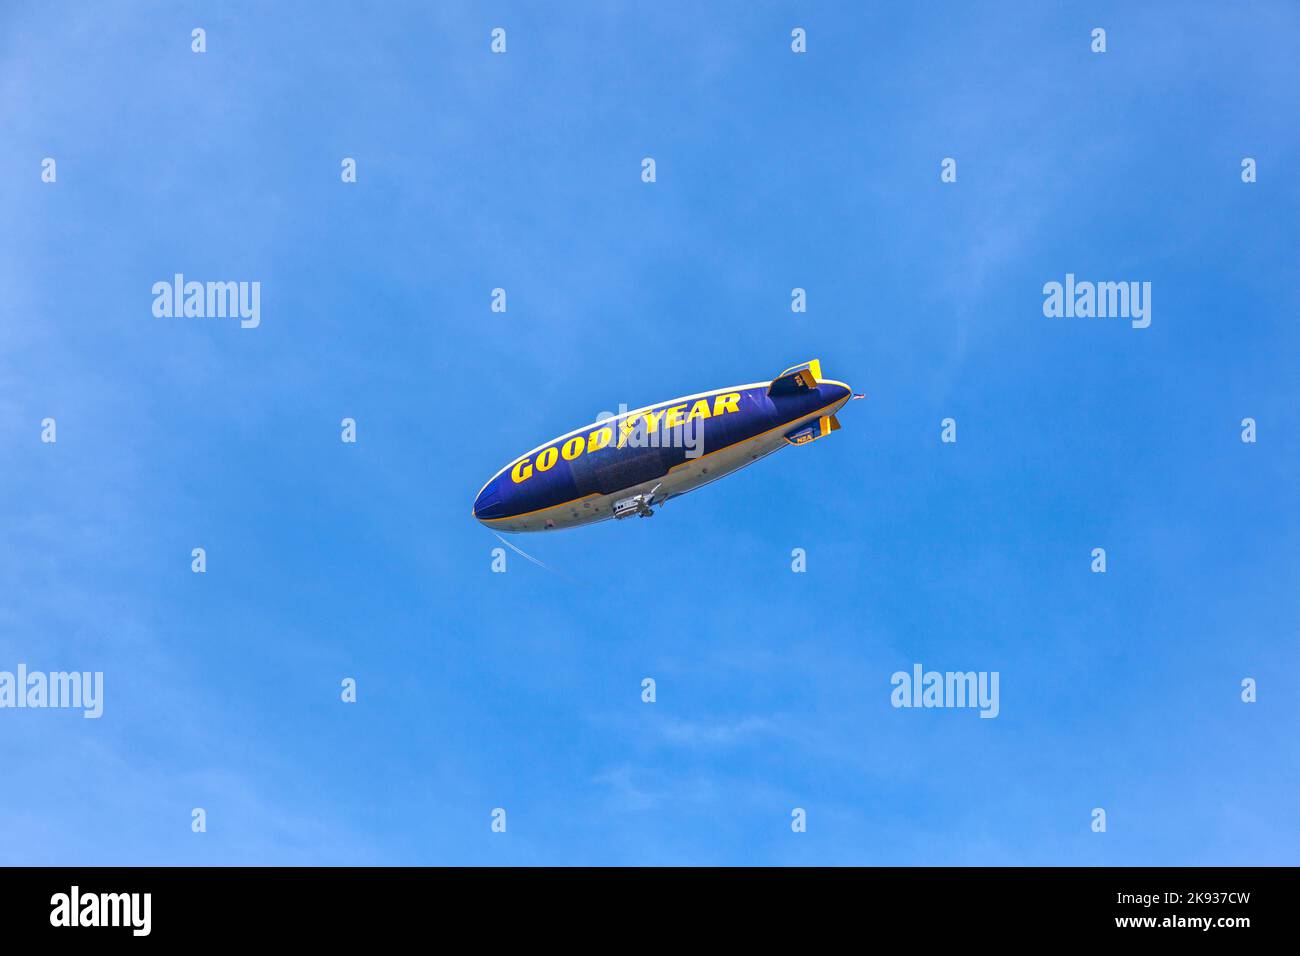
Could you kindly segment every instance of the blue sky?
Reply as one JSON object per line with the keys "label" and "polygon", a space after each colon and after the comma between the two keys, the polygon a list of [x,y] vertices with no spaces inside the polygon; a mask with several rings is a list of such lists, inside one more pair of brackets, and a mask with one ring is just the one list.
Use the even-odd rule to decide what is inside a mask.
{"label": "blue sky", "polygon": [[[1297,639],[1297,165],[1298,9],[1291,4],[709,4],[389,4],[382,16],[350,4],[29,4],[0,10],[0,278],[0,493],[0,669],[104,671],[105,713],[0,710],[0,862],[46,864],[1293,864],[1300,844]],[[767,377],[811,357],[869,397],[844,409],[841,431],[673,502],[655,518],[511,539],[555,571],[518,559],[492,574],[493,536],[468,515],[478,487],[512,457],[607,411]],[[890,707],[890,675],[920,662],[928,669],[999,671],[1000,715]],[[174,275],[262,283],[261,324],[152,316],[152,284]],[[1042,286],[1065,277],[1152,282],[1152,323],[1044,317]],[[507,54],[489,53],[489,30],[507,29]],[[191,548],[207,549],[207,574],[190,573]],[[340,182],[341,158],[357,159],[358,183]],[[808,313],[790,311],[791,288],[807,288]],[[357,444],[339,441],[342,417],[357,419]],[[507,289],[508,313],[489,311],[492,288]],[[957,419],[958,442],[940,443],[942,418]],[[1108,572],[1090,573],[1092,548],[1107,549]],[[790,52],[793,27],[807,29],[808,53]],[[957,159],[957,183],[940,183],[942,158]],[[191,808],[207,810],[208,832],[191,833]],[[57,419],[57,444],[39,441],[44,417]],[[192,28],[207,29],[207,53],[190,52]],[[1258,680],[1258,702],[1240,701],[1242,678]],[[507,833],[489,832],[494,807],[507,809]],[[358,703],[338,700],[347,676],[358,680]],[[1245,156],[1258,160],[1258,183],[1240,181]],[[42,158],[57,159],[57,183],[40,181]],[[807,833],[791,832],[791,808],[807,810]],[[1107,53],[1089,51],[1095,26],[1107,29]],[[1107,833],[1090,831],[1092,808],[1106,808]],[[644,156],[656,158],[657,183],[640,182]],[[807,573],[791,573],[791,549],[806,549]],[[1255,445],[1239,440],[1246,416],[1259,423]]]}

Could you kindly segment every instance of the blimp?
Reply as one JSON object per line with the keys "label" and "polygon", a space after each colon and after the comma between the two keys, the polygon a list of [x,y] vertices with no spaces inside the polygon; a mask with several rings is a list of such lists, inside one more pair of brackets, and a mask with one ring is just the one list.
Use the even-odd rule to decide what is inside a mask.
{"label": "blimp", "polygon": [[576,527],[610,519],[651,516],[668,501],[724,477],[783,448],[808,444],[841,428],[835,413],[856,396],[846,383],[822,378],[819,359],[784,370],[776,379],[687,395],[601,419],[558,437],[512,460],[488,480],[475,498],[471,515],[492,530],[513,533],[548,531]]}

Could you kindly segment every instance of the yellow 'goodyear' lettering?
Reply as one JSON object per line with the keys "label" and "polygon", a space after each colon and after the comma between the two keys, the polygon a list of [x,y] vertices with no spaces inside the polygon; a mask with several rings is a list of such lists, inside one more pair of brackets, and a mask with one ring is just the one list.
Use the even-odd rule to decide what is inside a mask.
{"label": "yellow 'goodyear' lettering", "polygon": [[[711,408],[709,398],[702,398],[694,402],[647,410],[629,415],[618,423],[619,436],[615,447],[623,449],[632,434],[643,421],[646,434],[656,431],[661,423],[667,429],[679,427],[692,421],[739,411],[740,392],[714,395]],[[512,481],[517,484],[527,481],[535,472],[545,472],[554,466],[560,458],[569,461],[605,448],[614,440],[614,429],[604,424],[584,436],[572,436],[561,445],[545,448],[534,459],[530,457],[522,459],[514,464],[510,471]]]}

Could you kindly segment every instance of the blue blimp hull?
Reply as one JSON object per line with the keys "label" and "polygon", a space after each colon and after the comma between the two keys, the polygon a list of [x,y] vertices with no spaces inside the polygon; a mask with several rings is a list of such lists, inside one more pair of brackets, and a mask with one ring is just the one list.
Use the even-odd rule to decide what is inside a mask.
{"label": "blue blimp hull", "polygon": [[814,360],[785,371],[773,381],[728,387],[677,398],[590,423],[540,446],[506,465],[485,484],[473,504],[473,516],[495,531],[516,532],[556,530],[608,519],[653,515],[655,506],[735,471],[785,446],[807,444],[839,428],[835,413],[854,396],[846,383],[821,378],[820,361]]}

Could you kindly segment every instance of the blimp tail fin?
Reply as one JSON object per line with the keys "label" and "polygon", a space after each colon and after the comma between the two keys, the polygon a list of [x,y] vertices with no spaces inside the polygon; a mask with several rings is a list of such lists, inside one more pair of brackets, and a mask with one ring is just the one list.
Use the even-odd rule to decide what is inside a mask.
{"label": "blimp tail fin", "polygon": [[788,433],[784,437],[789,444],[796,445],[806,444],[840,429],[840,425],[835,415],[821,417],[816,421],[805,425]]}
{"label": "blimp tail fin", "polygon": [[821,379],[820,361],[815,359],[808,362],[783,371],[769,386],[768,395],[773,396],[792,394],[814,388]]}

